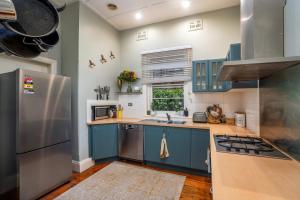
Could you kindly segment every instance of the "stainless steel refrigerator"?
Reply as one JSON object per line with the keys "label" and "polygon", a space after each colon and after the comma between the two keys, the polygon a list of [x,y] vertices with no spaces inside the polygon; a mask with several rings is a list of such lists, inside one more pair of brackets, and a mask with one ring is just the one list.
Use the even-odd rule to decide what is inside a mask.
{"label": "stainless steel refrigerator", "polygon": [[71,82],[70,78],[56,75],[24,70],[18,70],[13,72],[2,74],[0,76],[0,199],[19,199],[24,200],[37,198],[71,179],[72,171],[71,142]]}

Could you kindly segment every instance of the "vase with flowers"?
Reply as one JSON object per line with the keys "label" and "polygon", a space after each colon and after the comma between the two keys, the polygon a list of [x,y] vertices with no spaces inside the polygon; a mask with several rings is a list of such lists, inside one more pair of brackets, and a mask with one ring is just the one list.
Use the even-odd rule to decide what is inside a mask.
{"label": "vase with flowers", "polygon": [[138,79],[137,75],[134,71],[124,70],[125,71],[121,72],[118,78],[119,80],[126,81],[128,84],[127,92],[130,93],[134,92],[133,91],[132,87],[132,83],[136,82]]}

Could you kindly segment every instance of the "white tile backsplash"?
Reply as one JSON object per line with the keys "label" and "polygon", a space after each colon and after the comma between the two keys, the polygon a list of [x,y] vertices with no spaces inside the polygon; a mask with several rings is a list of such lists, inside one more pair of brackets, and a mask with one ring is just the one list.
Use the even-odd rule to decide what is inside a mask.
{"label": "white tile backsplash", "polygon": [[259,98],[259,89],[245,89],[243,92],[243,111],[246,113],[247,127],[249,129],[256,133],[258,136],[260,133],[260,117]]}

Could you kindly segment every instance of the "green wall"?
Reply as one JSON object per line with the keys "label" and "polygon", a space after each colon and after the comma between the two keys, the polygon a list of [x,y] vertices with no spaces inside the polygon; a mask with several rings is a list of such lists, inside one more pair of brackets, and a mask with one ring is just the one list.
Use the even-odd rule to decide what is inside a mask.
{"label": "green wall", "polygon": [[[116,92],[117,88],[115,82],[116,77],[120,72],[120,51],[119,32],[116,30],[102,18],[85,5],[80,2],[76,2],[69,5],[65,11],[63,12],[62,19],[62,74],[72,78],[72,98],[73,138],[73,160],[80,161],[89,158],[88,145],[88,127],[86,123],[86,103],[87,99],[96,99],[96,94],[93,90],[100,84],[102,87],[108,84],[111,88],[111,99],[117,100]],[[108,62],[104,64],[100,64],[100,55],[104,54]],[[97,66],[93,68],[89,68],[89,60],[92,60]],[[111,50],[117,58],[112,61],[109,57]]]}
{"label": "green wall", "polygon": [[78,50],[79,44],[79,31],[78,33],[79,25],[79,3],[74,3],[67,6],[66,10],[62,13],[61,20],[61,48],[62,62],[61,60],[62,65],[61,72],[63,75],[71,77],[72,83],[72,122],[73,128],[72,133],[73,131],[72,141],[73,145],[72,150],[73,156],[73,160],[79,160],[79,155],[78,151],[79,151],[78,129],[78,125],[77,121],[78,117],[78,62],[79,48]]}

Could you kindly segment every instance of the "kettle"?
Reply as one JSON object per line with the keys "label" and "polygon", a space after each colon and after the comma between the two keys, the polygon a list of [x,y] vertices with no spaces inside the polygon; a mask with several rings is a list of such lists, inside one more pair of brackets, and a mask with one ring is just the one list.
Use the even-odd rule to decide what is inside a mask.
{"label": "kettle", "polygon": [[12,1],[13,0],[0,0],[0,20],[15,21],[17,20],[17,16],[14,4]]}

